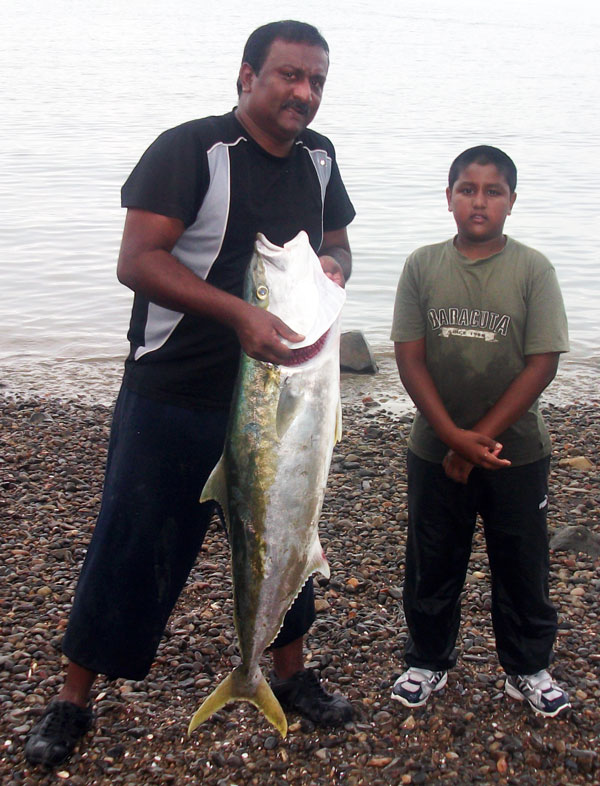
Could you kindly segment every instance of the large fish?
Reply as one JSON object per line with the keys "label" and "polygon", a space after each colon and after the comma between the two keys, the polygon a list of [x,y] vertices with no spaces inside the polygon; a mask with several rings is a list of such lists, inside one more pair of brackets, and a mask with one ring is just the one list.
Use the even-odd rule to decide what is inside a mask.
{"label": "large fish", "polygon": [[297,344],[289,344],[295,355],[291,365],[283,366],[257,361],[242,353],[223,455],[202,490],[201,501],[217,500],[224,514],[230,538],[234,601],[234,619],[242,661],[206,699],[190,721],[188,734],[228,702],[245,700],[255,704],[284,737],[288,730],[284,712],[263,675],[259,663],[264,650],[274,641],[287,611],[310,576],[317,571],[328,578],[330,570],[318,537],[318,525],[334,443],[341,437],[341,415],[339,381],[339,317],[346,292],[326,276],[303,231],[282,248],[274,245],[259,233],[246,277],[244,299],[277,315],[305,339]]}

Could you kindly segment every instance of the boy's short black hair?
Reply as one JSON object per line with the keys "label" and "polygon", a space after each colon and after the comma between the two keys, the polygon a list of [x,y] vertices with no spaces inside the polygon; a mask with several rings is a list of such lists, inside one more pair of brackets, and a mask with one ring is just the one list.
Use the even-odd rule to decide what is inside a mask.
{"label": "boy's short black hair", "polygon": [[448,180],[450,190],[452,190],[454,184],[462,171],[472,163],[476,163],[482,165],[493,164],[505,178],[511,193],[515,193],[517,181],[517,170],[515,164],[509,156],[498,148],[486,145],[481,145],[467,149],[462,152],[453,162],[450,167]]}
{"label": "boy's short black hair", "polygon": [[[310,24],[293,20],[283,20],[266,24],[258,28],[249,36],[243,52],[242,63],[248,63],[257,75],[266,60],[271,45],[275,39],[281,39],[287,42],[300,43],[321,47],[329,56],[329,47],[327,42],[317,29],[317,28]],[[238,78],[237,86],[238,96],[241,92],[241,84]]]}

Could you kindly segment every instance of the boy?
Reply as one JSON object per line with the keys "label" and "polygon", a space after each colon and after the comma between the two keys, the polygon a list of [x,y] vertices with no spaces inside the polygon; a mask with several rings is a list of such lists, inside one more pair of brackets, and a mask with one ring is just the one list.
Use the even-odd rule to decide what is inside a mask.
{"label": "boy", "polygon": [[538,409],[538,397],[555,376],[559,354],[569,350],[566,317],[554,269],[543,255],[502,234],[516,198],[516,166],[502,150],[484,145],[465,150],[451,165],[447,191],[448,207],[458,225],[455,239],[422,248],[409,256],[399,282],[392,332],[400,378],[418,409],[408,443],[408,535],[403,603],[409,634],[404,657],[409,668],[393,685],[392,697],[409,707],[423,706],[432,692],[442,689],[457,658],[455,645],[460,619],[460,597],[466,574],[477,513],[482,516],[492,577],[492,617],[498,657],[507,675],[505,690],[510,697],[527,701],[536,712],[553,717],[570,706],[568,696],[548,674],[558,617],[548,597],[547,487],[550,447],[549,436]]}

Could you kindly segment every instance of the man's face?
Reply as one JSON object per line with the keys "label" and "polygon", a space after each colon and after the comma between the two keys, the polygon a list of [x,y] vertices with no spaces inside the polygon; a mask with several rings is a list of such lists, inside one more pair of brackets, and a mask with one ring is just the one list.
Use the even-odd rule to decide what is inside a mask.
{"label": "man's face", "polygon": [[483,243],[502,236],[505,220],[510,213],[517,195],[511,192],[505,177],[492,163],[484,165],[472,163],[462,171],[451,189],[446,190],[449,209],[453,214],[457,225],[459,237],[474,243]]}
{"label": "man's face", "polygon": [[265,61],[257,75],[247,63],[243,64],[240,73],[244,110],[258,128],[267,136],[280,143],[292,142],[308,125],[314,118],[320,104],[329,66],[328,55],[321,47],[275,39],[272,43]]}

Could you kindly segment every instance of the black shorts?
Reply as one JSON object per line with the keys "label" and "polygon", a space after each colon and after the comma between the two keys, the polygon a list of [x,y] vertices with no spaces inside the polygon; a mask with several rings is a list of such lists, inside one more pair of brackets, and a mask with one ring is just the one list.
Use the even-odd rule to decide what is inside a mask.
{"label": "black shorts", "polygon": [[[71,661],[92,671],[114,677],[142,680],[149,671],[168,619],[200,550],[214,510],[214,503],[199,503],[200,491],[222,452],[228,417],[228,411],[215,409],[195,410],[170,405],[143,397],[123,387],[118,397],[112,425],[101,510],[80,576],[62,650]],[[287,614],[282,628],[272,647],[282,647],[305,634],[315,619],[313,585],[310,579]]]}

